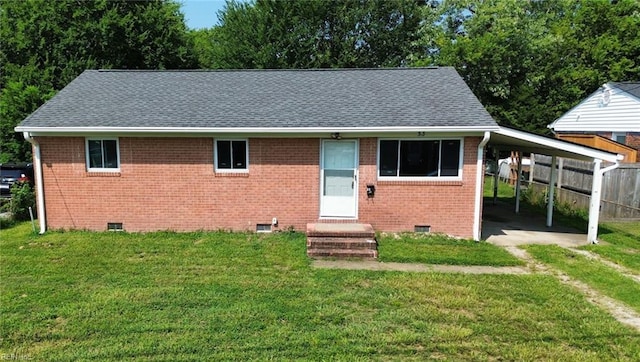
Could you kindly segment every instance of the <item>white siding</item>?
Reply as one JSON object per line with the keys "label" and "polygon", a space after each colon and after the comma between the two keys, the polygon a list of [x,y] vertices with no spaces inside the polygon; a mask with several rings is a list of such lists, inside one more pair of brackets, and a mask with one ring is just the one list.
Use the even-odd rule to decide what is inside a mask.
{"label": "white siding", "polygon": [[640,132],[640,100],[612,86],[610,99],[609,103],[603,102],[603,88],[597,91],[562,116],[549,126],[552,130],[563,132],[591,132],[595,131],[614,132]]}

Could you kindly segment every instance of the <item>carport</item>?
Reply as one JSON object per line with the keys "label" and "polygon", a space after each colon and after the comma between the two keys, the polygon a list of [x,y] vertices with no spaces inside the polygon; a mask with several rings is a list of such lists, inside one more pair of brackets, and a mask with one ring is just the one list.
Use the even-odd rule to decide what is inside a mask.
{"label": "carport", "polygon": [[[516,151],[518,155],[518,175],[522,174],[522,156],[524,152],[552,156],[550,180],[548,188],[548,196],[546,220],[546,227],[550,229],[553,225],[553,203],[555,187],[557,176],[557,158],[561,157],[594,162],[594,174],[590,199],[587,241],[594,244],[598,242],[597,238],[602,182],[604,173],[617,168],[623,156],[562,140],[500,126],[499,130],[491,132],[488,146],[501,151]],[[515,213],[520,214],[520,182],[516,182],[516,196]],[[603,168],[603,162],[611,163]]]}
{"label": "carport", "polygon": [[528,208],[522,208],[518,213],[514,213],[513,202],[501,200],[493,201],[486,199],[483,207],[482,240],[500,246],[515,246],[529,244],[551,244],[566,247],[575,247],[588,244],[586,233],[567,226],[556,223],[550,227],[546,226],[546,217]]}

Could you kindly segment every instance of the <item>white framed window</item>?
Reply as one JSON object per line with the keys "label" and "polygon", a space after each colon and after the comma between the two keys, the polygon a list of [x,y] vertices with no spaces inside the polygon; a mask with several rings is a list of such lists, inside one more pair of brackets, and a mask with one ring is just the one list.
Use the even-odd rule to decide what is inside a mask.
{"label": "white framed window", "polygon": [[462,175],[463,151],[464,147],[462,138],[442,139],[378,139],[378,179],[415,180],[442,179],[460,180]]}
{"label": "white framed window", "polygon": [[93,172],[107,171],[110,172],[120,172],[119,142],[118,138],[86,138],[86,166],[88,171]]}
{"label": "white framed window", "polygon": [[215,148],[214,152],[215,170],[217,172],[248,172],[248,141],[245,139],[218,139],[214,141]]}
{"label": "white framed window", "polygon": [[612,132],[612,137],[610,138],[616,142],[623,144],[626,144],[626,132]]}

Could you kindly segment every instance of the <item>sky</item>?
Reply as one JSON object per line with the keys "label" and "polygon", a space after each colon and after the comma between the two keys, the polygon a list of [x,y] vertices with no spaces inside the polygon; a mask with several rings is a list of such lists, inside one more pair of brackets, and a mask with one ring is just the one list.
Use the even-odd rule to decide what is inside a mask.
{"label": "sky", "polygon": [[217,12],[223,8],[225,4],[225,0],[181,0],[182,5],[181,9],[185,16],[187,26],[192,29],[209,28],[218,23]]}

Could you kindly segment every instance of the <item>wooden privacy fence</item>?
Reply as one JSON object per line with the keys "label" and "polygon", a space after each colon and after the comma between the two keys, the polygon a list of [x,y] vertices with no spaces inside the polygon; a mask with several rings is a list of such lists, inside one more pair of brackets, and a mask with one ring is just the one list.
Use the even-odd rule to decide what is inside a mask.
{"label": "wooden privacy fence", "polygon": [[[617,168],[604,174],[601,197],[600,218],[605,219],[640,219],[640,163],[624,163]],[[557,187],[556,192],[557,200],[570,204],[578,208],[588,209],[593,178],[593,163],[584,161],[562,158],[557,158]],[[551,160],[550,156],[531,154],[533,160],[529,180],[534,190],[542,190],[549,183]]]}

